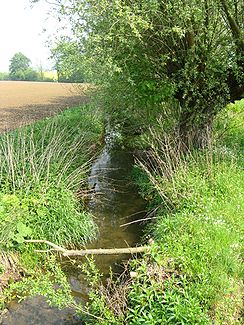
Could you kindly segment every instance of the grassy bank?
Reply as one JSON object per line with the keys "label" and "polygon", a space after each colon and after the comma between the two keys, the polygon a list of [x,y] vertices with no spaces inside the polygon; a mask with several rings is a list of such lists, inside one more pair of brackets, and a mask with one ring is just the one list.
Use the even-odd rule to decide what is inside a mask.
{"label": "grassy bank", "polygon": [[189,151],[182,154],[178,149],[175,140],[153,131],[151,138],[151,147],[149,160],[136,168],[135,177],[143,197],[147,199],[153,215],[146,234],[154,240],[150,253],[134,260],[128,265],[126,275],[116,283],[107,288],[95,284],[91,299],[90,311],[101,318],[89,320],[91,324],[131,324],[140,325],[151,324],[242,324],[242,303],[243,281],[241,254],[243,238],[244,191],[243,172],[243,125],[243,101],[229,106],[216,120],[214,138],[206,149]]}
{"label": "grassy bank", "polygon": [[[0,277],[1,281],[0,290],[0,301],[3,307],[5,300],[11,299],[13,292],[20,293],[28,292],[32,288],[34,294],[45,294],[49,296],[54,283],[64,283],[64,278],[57,264],[50,255],[34,253],[34,249],[50,249],[44,245],[33,245],[25,243],[25,239],[44,239],[68,247],[82,245],[95,238],[97,230],[91,215],[85,211],[85,198],[87,179],[92,158],[94,154],[94,146],[99,147],[99,141],[102,131],[99,115],[94,113],[88,105],[81,108],[76,108],[68,110],[56,116],[12,132],[0,135]],[[22,279],[19,283],[13,285],[12,281]],[[54,278],[50,282],[51,274]]]}
{"label": "grassy bank", "polygon": [[[89,166],[88,160],[101,132],[100,121],[86,109],[67,111],[54,119],[37,123],[33,127],[2,136],[1,145],[8,149],[3,150],[1,169],[1,201],[0,220],[4,236],[0,240],[2,255],[8,263],[2,264],[0,272],[6,273],[6,264],[15,265],[19,263],[21,274],[14,274],[23,280],[10,284],[2,293],[2,303],[13,298],[13,294],[19,297],[41,294],[58,307],[73,306],[88,324],[110,325],[129,324],[133,325],[190,324],[242,324],[242,309],[243,277],[241,259],[243,236],[244,189],[243,174],[244,143],[243,136],[243,101],[226,108],[215,121],[214,135],[207,148],[182,152],[177,148],[177,140],[159,131],[163,128],[157,126],[151,133],[150,141],[151,147],[147,161],[139,163],[134,172],[134,177],[142,196],[148,201],[151,220],[147,227],[145,239],[151,238],[151,251],[129,262],[124,273],[115,281],[113,275],[105,286],[101,284],[100,277],[92,260],[88,260],[88,266],[83,268],[91,284],[90,301],[87,308],[75,302],[70,295],[70,288],[65,277],[53,255],[42,255],[32,252],[36,247],[23,243],[26,238],[47,239],[67,247],[82,243],[92,238],[96,230],[91,218],[82,207],[82,193],[79,201],[75,193],[83,187]],[[17,148],[26,148],[27,156]]]}

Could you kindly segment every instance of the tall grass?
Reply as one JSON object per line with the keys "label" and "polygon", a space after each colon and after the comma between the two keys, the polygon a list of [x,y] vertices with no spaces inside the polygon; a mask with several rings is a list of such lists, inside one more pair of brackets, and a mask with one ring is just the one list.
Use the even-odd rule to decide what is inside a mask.
{"label": "tall grass", "polygon": [[[131,298],[131,316],[137,324],[147,323],[154,312],[159,314],[152,324],[160,324],[160,317],[165,323],[176,324],[210,324],[213,320],[217,324],[241,324],[241,294],[242,288],[241,259],[242,235],[243,231],[244,197],[243,171],[238,157],[228,150],[210,144],[208,150],[180,152],[175,144],[174,140],[164,139],[153,133],[154,144],[150,154],[150,164],[139,164],[149,178],[144,185],[144,193],[151,192],[151,197],[160,206],[157,212],[157,220],[150,228],[150,232],[156,241],[150,261],[139,267],[141,271],[139,276],[140,282],[151,267],[155,269],[155,262],[161,266],[161,272],[165,272],[167,277],[163,282],[164,289],[153,298],[151,303],[146,296],[154,293],[150,288],[155,279],[145,280],[141,290],[137,281],[132,287]],[[156,283],[157,291],[162,284]],[[144,308],[139,307],[144,299]]]}
{"label": "tall grass", "polygon": [[[76,245],[84,243],[94,237],[96,233],[96,228],[89,213],[85,212],[82,205],[82,189],[85,185],[92,158],[91,147],[99,138],[100,126],[97,118],[96,125],[93,125],[94,117],[87,106],[86,108],[67,111],[58,116],[12,132],[0,135],[0,224],[2,230],[0,234],[0,244],[6,248],[16,249],[23,242],[24,238],[46,239],[64,245]],[[80,202],[76,195],[79,190]]]}
{"label": "tall grass", "polygon": [[57,116],[36,123],[18,130],[0,135],[0,282],[0,323],[1,321],[1,314],[7,302],[17,297],[23,299],[31,295],[44,295],[48,302],[53,301],[59,308],[73,300],[69,284],[61,269],[60,262],[55,254],[35,253],[35,248],[50,249],[42,244],[38,246],[25,243],[25,239],[44,239],[63,246],[71,247],[84,245],[96,236],[97,228],[90,213],[85,208],[83,195],[86,191],[86,180],[94,154],[94,145],[99,152],[99,140],[101,136],[102,126],[99,114],[95,114],[89,106],[68,110]]}
{"label": "tall grass", "polygon": [[68,189],[75,189],[80,182],[84,179],[84,174],[89,166],[90,158],[88,148],[86,148],[86,141],[82,135],[73,135],[74,130],[67,127],[60,127],[57,120],[53,119],[50,123],[46,124],[42,129],[41,137],[35,135],[35,127],[28,127],[12,133],[6,133],[0,137],[0,182],[3,188],[8,185],[10,191],[14,192],[23,189],[27,194],[34,187],[41,183],[44,193],[52,182],[55,174],[55,182],[58,187],[63,182]]}

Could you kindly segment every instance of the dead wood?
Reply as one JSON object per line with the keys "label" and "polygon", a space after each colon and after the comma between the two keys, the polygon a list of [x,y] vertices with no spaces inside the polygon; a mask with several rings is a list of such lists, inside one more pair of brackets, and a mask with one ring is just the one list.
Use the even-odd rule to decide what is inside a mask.
{"label": "dead wood", "polygon": [[[131,254],[140,253],[148,251],[150,247],[148,246],[129,247],[123,248],[103,249],[102,248],[96,249],[92,249],[72,250],[68,250],[62,247],[48,241],[44,240],[25,240],[26,243],[43,243],[48,245],[54,248],[49,251],[57,251],[61,252],[63,256],[75,256],[96,255],[108,255],[127,254]],[[35,250],[38,252],[47,252],[47,250]]]}

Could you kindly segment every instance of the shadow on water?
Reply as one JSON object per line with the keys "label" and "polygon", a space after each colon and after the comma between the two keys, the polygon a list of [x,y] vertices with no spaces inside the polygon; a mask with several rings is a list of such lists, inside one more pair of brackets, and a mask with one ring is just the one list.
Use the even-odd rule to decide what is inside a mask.
{"label": "shadow on water", "polygon": [[[94,216],[99,229],[98,239],[86,247],[89,248],[119,248],[133,246],[139,243],[142,232],[140,225],[136,223],[121,228],[121,225],[143,217],[145,214],[145,203],[140,197],[130,179],[130,174],[134,161],[133,154],[129,151],[107,146],[93,165],[89,179],[89,185],[94,193],[89,203],[89,209]],[[37,325],[46,324],[83,324],[78,321],[70,310],[63,310],[58,312],[57,309],[49,307],[40,297],[27,299],[29,300],[16,306],[10,307],[9,315],[4,320],[3,325],[28,325],[33,324]],[[80,270],[75,267],[68,267],[69,261],[66,262],[64,268],[68,276],[73,292],[74,296],[83,301],[87,301],[89,288]],[[98,255],[95,257],[96,265],[105,278],[109,275],[110,267],[116,272],[121,272],[120,264],[131,256],[125,255],[110,255],[106,256]],[[75,258],[75,265],[80,264],[84,262],[86,258]],[[35,319],[31,316],[35,313]]]}

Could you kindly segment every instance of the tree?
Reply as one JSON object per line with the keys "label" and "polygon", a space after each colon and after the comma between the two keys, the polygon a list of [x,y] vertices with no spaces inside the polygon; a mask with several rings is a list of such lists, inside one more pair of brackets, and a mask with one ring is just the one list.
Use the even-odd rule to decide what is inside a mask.
{"label": "tree", "polygon": [[30,67],[31,60],[25,56],[25,55],[20,52],[19,52],[14,55],[10,61],[9,72],[9,76],[11,80],[37,80],[38,76],[37,72]]}
{"label": "tree", "polygon": [[244,14],[244,3],[240,0],[178,0],[176,4],[175,0],[81,0],[77,2],[70,0],[66,1],[58,0],[56,8],[60,8],[60,14],[70,21],[73,33],[73,38],[83,56],[87,74],[91,80],[101,86],[102,92],[102,103],[112,124],[119,124],[128,132],[139,128],[142,132],[159,116],[164,114],[167,106],[167,116],[172,116],[176,122],[175,127],[178,131],[181,141],[185,143],[192,142],[200,146],[204,145],[206,134],[211,128],[213,118],[222,107],[230,100],[238,99],[243,95],[244,62],[243,58],[244,48],[243,34]]}
{"label": "tree", "polygon": [[82,64],[83,56],[81,52],[80,54],[80,49],[76,42],[72,41],[69,37],[62,37],[56,41],[54,46],[52,48],[52,57],[55,62],[55,67],[57,71],[58,75],[58,82],[69,82],[80,83],[84,82],[84,78],[83,63]]}
{"label": "tree", "polygon": [[9,71],[10,73],[10,79],[13,80],[24,80],[25,71],[29,68],[30,64],[30,59],[20,52],[19,52],[15,54],[14,55],[10,61]]}

